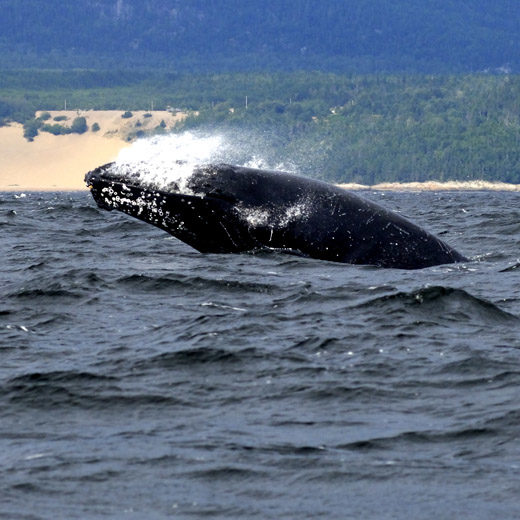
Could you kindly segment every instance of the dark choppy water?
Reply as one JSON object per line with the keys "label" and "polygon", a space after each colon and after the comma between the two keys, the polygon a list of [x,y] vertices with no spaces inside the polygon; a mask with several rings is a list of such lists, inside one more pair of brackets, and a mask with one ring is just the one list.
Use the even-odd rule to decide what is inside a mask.
{"label": "dark choppy water", "polygon": [[0,518],[222,518],[505,519],[520,518],[520,266],[520,213],[517,193],[371,193],[366,196],[404,213],[475,260],[469,263],[414,271],[389,270],[329,263],[276,254],[242,255],[201,255],[157,229],[120,214],[97,210],[89,194],[0,194],[1,271],[0,330]]}

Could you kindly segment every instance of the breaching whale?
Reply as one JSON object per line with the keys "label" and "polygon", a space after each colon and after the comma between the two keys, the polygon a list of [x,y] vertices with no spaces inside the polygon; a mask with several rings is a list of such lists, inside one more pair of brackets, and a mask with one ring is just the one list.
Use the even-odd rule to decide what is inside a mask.
{"label": "breaching whale", "polygon": [[87,173],[85,179],[97,204],[108,210],[115,209],[161,228],[202,253],[236,253],[265,249],[281,251],[312,258],[345,263],[372,265],[391,268],[416,269],[443,264],[465,261],[465,257],[436,237],[399,215],[334,185],[325,182],[287,173],[241,167],[225,164],[212,164],[195,167],[182,186],[174,182],[162,187],[149,182],[137,171],[121,171],[111,162]]}

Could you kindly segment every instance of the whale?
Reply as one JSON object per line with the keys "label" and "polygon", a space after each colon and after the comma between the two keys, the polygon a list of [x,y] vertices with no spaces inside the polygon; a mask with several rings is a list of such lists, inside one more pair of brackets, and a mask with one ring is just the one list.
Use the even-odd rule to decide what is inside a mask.
{"label": "whale", "polygon": [[194,166],[187,177],[177,181],[152,182],[135,167],[120,168],[114,163],[108,163],[88,172],[84,178],[97,205],[109,211],[116,210],[158,227],[202,253],[241,253],[270,250],[322,260],[344,263],[402,269],[420,269],[433,266],[467,261],[466,257],[432,234],[400,215],[333,184],[290,173],[224,164],[206,164]]}

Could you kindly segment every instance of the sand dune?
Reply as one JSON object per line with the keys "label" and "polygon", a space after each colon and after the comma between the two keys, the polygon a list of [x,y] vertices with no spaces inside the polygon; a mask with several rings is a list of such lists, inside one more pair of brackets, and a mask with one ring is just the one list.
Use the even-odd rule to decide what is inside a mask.
{"label": "sand dune", "polygon": [[53,136],[49,134],[43,134],[30,143],[23,138],[23,131],[20,124],[7,127],[0,128],[0,190],[6,191],[17,190],[76,190],[86,188],[83,179],[86,172],[101,164],[114,160],[121,149],[129,144],[119,139],[109,139],[96,135],[74,135]]}
{"label": "sand dune", "polygon": [[[82,116],[86,118],[89,131],[81,135],[73,134],[55,136],[45,132],[40,132],[33,142],[29,142],[24,138],[22,125],[14,123],[6,127],[0,127],[0,191],[58,191],[86,189],[83,179],[86,172],[100,165],[114,160],[122,148],[130,145],[129,139],[138,130],[152,129],[164,121],[166,131],[187,115],[160,111],[150,112],[153,117],[144,117],[145,112],[133,112],[133,118],[121,119],[122,111],[49,111],[52,117],[65,116],[67,120],[57,122],[64,125],[70,124],[76,116]],[[92,133],[91,128],[94,123],[98,123],[100,130]],[[49,123],[57,123],[50,118]]]}

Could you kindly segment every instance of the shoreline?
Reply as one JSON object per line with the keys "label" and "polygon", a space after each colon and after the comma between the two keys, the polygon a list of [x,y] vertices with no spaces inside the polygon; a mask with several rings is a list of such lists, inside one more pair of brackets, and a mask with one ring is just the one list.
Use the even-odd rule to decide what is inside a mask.
{"label": "shoreline", "polygon": [[[480,191],[485,192],[520,192],[520,185],[515,184],[499,183],[496,186],[489,182],[487,187],[474,187],[471,182],[463,183],[458,183],[460,187],[450,187],[447,181],[448,186],[445,186],[441,183],[435,183],[436,187],[431,187],[425,182],[423,187],[420,183],[414,183],[413,187],[408,186],[409,183],[398,184],[394,182],[390,188],[386,184],[369,186],[358,186],[352,187],[348,185],[340,184],[336,185],[349,191],[382,192],[405,192],[409,193],[428,192],[476,192]],[[88,191],[86,184],[80,187],[71,187],[54,185],[52,186],[23,186],[14,184],[8,185],[4,185],[0,184],[0,193],[46,193],[50,192],[63,193],[73,193],[77,192]],[[89,173],[86,170],[84,174]]]}
{"label": "shoreline", "polygon": [[500,181],[493,182],[480,180],[464,181],[441,181],[407,182],[399,183],[395,182],[389,183],[380,183],[373,185],[367,185],[343,183],[338,184],[338,186],[351,191],[384,191],[407,192],[423,192],[428,191],[432,192],[479,191],[512,192],[520,192],[520,184],[505,183]]}
{"label": "shoreline", "polygon": [[[444,182],[430,181],[425,182],[395,183],[383,183],[372,185],[348,184],[342,183],[336,185],[349,191],[377,191],[400,192],[465,192],[485,191],[496,192],[520,192],[520,184],[511,184],[500,182],[493,183],[485,181],[448,181]],[[60,185],[56,184],[43,186],[12,184],[7,185],[0,183],[0,193],[35,192],[76,192],[89,190],[82,180],[82,186],[70,187],[64,184]],[[90,170],[86,170],[83,174],[82,179],[86,173]]]}

